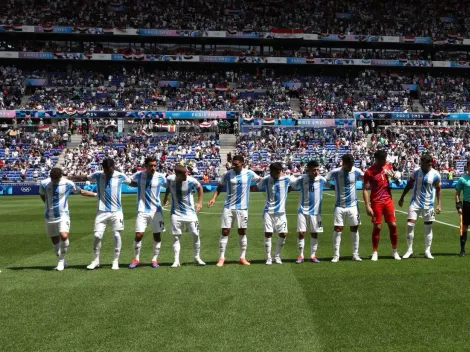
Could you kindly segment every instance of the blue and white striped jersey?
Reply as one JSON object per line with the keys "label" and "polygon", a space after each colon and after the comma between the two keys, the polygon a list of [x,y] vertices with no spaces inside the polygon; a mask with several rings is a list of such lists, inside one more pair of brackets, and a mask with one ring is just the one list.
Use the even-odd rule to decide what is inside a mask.
{"label": "blue and white striped jersey", "polygon": [[166,186],[166,180],[165,175],[156,172],[152,175],[147,173],[147,171],[140,171],[136,173],[131,177],[132,181],[137,183],[138,192],[137,193],[137,211],[147,213],[159,211],[162,211],[160,196],[161,188]]}
{"label": "blue and white striped jersey", "polygon": [[321,206],[322,202],[323,188],[327,181],[324,177],[318,176],[313,179],[308,176],[310,175],[303,175],[296,179],[294,185],[295,189],[300,190],[299,204],[298,213],[302,214],[311,215],[321,215]]}
{"label": "blue and white striped jersey", "polygon": [[124,174],[118,171],[114,171],[112,177],[108,178],[103,171],[99,171],[94,173],[88,177],[89,181],[97,183],[97,190],[99,201],[98,210],[108,212],[122,211],[121,196],[122,184],[131,184],[131,179]]}
{"label": "blue and white striped jersey", "polygon": [[80,188],[75,185],[75,183],[64,178],[61,179],[58,184],[53,184],[51,179],[48,178],[40,182],[39,193],[45,196],[45,218],[47,222],[58,222],[69,217],[68,200],[70,193],[79,193]]}
{"label": "blue and white striped jersey", "polygon": [[252,181],[258,182],[261,178],[254,172],[250,170],[243,169],[238,175],[234,170],[227,171],[221,180],[220,184],[227,187],[225,205],[223,206],[227,209],[240,210],[244,210],[248,209],[249,203],[250,186]]}
{"label": "blue and white striped jersey", "polygon": [[439,173],[435,169],[431,169],[426,173],[423,172],[421,168],[420,168],[413,171],[410,176],[410,181],[414,181],[412,198],[411,199],[410,205],[417,208],[422,209],[428,209],[433,208],[434,204],[435,190],[435,185],[440,184],[441,178]]}
{"label": "blue and white striped jersey", "polygon": [[275,214],[281,214],[285,213],[285,203],[287,198],[289,187],[293,185],[294,181],[295,180],[288,176],[281,176],[276,180],[269,176],[265,176],[258,184],[258,188],[261,190],[266,192],[266,203],[264,209],[264,213]]}
{"label": "blue and white striped jersey", "polygon": [[336,199],[335,206],[344,208],[349,207],[357,207],[358,201],[356,194],[356,182],[362,179],[364,175],[363,171],[355,167],[354,166],[350,172],[345,171],[342,167],[338,167],[329,172],[326,177],[327,181],[333,180],[335,184],[335,191]]}
{"label": "blue and white striped jersey", "polygon": [[183,220],[190,221],[197,221],[197,216],[194,203],[193,192],[197,190],[200,185],[199,181],[194,178],[188,175],[186,181],[181,182],[177,181],[175,175],[170,175],[172,176],[167,177],[167,186],[171,193],[172,200],[171,209],[171,214],[179,217]]}

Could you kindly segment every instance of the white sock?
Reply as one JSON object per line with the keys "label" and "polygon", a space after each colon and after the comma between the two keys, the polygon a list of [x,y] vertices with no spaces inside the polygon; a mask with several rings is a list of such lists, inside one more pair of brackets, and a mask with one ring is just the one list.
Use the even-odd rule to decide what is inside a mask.
{"label": "white sock", "polygon": [[338,256],[339,258],[341,239],[341,232],[338,232],[334,231],[333,234],[333,244],[334,256]]}
{"label": "white sock", "polygon": [[280,255],[282,248],[284,245],[286,241],[286,238],[284,237],[280,237],[280,235],[277,239],[276,248],[276,252],[275,257],[280,257]]}
{"label": "white sock", "polygon": [[355,232],[351,232],[352,250],[353,257],[354,256],[359,255],[359,231]]}
{"label": "white sock", "polygon": [[412,252],[413,251],[412,246],[413,248],[414,232],[414,223],[408,223],[407,226],[407,243],[408,247],[407,251],[410,252]]}
{"label": "white sock", "polygon": [[135,260],[139,261],[140,259],[140,255],[142,243],[141,239],[140,241],[138,241],[134,240],[134,250],[135,256],[134,254]]}
{"label": "white sock", "polygon": [[60,255],[60,242],[59,242],[55,244],[53,242],[53,250],[56,256],[59,257]]}
{"label": "white sock", "polygon": [[199,258],[200,254],[200,236],[198,235],[194,235],[193,233],[193,246],[194,256],[195,258]]}
{"label": "white sock", "polygon": [[154,252],[153,252],[154,254],[152,260],[153,261],[157,261],[158,259],[159,252],[161,247],[161,242],[158,242],[154,241]]}
{"label": "white sock", "polygon": [[95,261],[99,262],[101,246],[101,243],[103,234],[98,233],[95,233],[93,243],[94,261]]}
{"label": "white sock", "polygon": [[433,237],[432,224],[424,224],[424,228],[425,246],[425,250],[426,252],[430,252],[432,241]]}
{"label": "white sock", "polygon": [[298,238],[298,246],[299,252],[298,256],[303,258],[304,256],[304,251],[305,239],[303,238]]}
{"label": "white sock", "polygon": [[318,238],[315,238],[311,237],[311,257],[315,257],[316,256],[316,252],[318,247]]}
{"label": "white sock", "polygon": [[65,259],[65,255],[68,251],[69,245],[69,239],[65,240],[67,241],[60,241],[60,249],[59,260],[63,260]]}
{"label": "white sock", "polygon": [[272,244],[272,239],[270,236],[268,239],[266,236],[264,240],[265,244],[266,259],[270,259],[271,258]]}
{"label": "white sock", "polygon": [[114,242],[114,259],[116,262],[119,258],[122,245],[122,241],[120,231],[115,231],[114,234],[113,238]]}
{"label": "white sock", "polygon": [[219,258],[225,258],[226,246],[227,248],[228,240],[228,236],[225,236],[221,235],[219,239]]}
{"label": "white sock", "polygon": [[180,256],[180,247],[181,249],[179,238],[180,237],[179,235],[175,235],[174,237],[173,235],[173,244],[174,258],[174,262],[179,262]]}
{"label": "white sock", "polygon": [[245,235],[239,235],[239,240],[240,254],[240,258],[245,258],[247,249],[247,236]]}

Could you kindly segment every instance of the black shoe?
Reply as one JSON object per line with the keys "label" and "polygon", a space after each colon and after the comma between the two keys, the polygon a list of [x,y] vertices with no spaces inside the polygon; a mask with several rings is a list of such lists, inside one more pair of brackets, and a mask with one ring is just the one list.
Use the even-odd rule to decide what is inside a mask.
{"label": "black shoe", "polygon": [[465,255],[465,251],[461,250],[459,255],[462,257],[466,256]]}

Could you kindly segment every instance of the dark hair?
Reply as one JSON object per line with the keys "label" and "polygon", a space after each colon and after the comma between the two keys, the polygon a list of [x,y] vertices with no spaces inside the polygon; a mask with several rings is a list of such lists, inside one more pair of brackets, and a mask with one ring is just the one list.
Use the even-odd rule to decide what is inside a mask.
{"label": "dark hair", "polygon": [[343,163],[353,164],[354,162],[354,158],[352,154],[344,154],[341,159]]}
{"label": "dark hair", "polygon": [[184,166],[180,165],[176,165],[174,169],[176,175],[177,174],[185,174],[187,173],[187,169]]}
{"label": "dark hair", "polygon": [[384,150],[377,150],[374,154],[374,158],[380,160],[386,160],[387,156],[387,152]]}
{"label": "dark hair", "polygon": [[115,166],[115,163],[113,159],[109,158],[105,158],[102,162],[102,167],[105,168],[110,168]]}
{"label": "dark hair", "polygon": [[62,177],[63,173],[61,168],[55,167],[51,169],[50,174],[50,178],[53,179],[60,179]]}
{"label": "dark hair", "polygon": [[421,157],[421,162],[430,163],[434,162],[433,161],[433,159],[431,155],[429,154],[423,154]]}
{"label": "dark hair", "polygon": [[236,155],[232,158],[232,162],[235,161],[239,161],[244,164],[245,160],[244,162],[244,157],[241,155]]}
{"label": "dark hair", "polygon": [[282,171],[283,167],[281,163],[277,162],[270,164],[269,168],[271,172],[272,171]]}
{"label": "dark hair", "polygon": [[312,168],[319,167],[320,165],[318,161],[316,160],[311,160],[307,163],[306,167],[308,168]]}
{"label": "dark hair", "polygon": [[149,156],[145,158],[144,164],[147,165],[151,162],[155,162],[157,161],[155,157],[153,156]]}

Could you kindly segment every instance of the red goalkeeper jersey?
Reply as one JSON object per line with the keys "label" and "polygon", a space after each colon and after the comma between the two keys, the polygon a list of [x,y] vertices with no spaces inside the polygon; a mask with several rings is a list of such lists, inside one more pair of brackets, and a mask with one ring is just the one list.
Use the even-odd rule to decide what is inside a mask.
{"label": "red goalkeeper jersey", "polygon": [[372,204],[383,203],[391,202],[392,198],[390,187],[389,184],[389,179],[393,173],[391,164],[386,164],[385,166],[381,167],[375,164],[374,164],[368,169],[367,169],[364,175],[364,183],[369,183],[371,190],[370,200]]}

